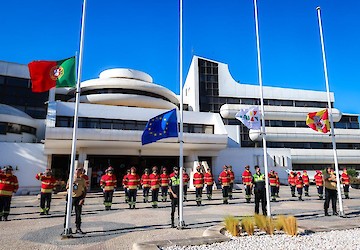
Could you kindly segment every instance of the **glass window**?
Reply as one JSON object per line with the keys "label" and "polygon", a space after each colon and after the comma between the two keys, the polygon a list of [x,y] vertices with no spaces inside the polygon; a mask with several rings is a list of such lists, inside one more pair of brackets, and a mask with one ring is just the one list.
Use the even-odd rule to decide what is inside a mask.
{"label": "glass window", "polygon": [[21,125],[18,124],[8,123],[8,127],[7,131],[10,133],[20,134],[21,132]]}
{"label": "glass window", "polygon": [[6,134],[7,130],[7,128],[8,124],[3,122],[1,122],[0,125],[0,134]]}

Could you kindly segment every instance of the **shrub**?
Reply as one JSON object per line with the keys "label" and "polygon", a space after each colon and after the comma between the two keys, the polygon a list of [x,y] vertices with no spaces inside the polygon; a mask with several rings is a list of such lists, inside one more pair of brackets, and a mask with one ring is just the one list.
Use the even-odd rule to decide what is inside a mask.
{"label": "shrub", "polygon": [[266,217],[263,215],[255,214],[254,217],[255,224],[259,230],[261,230],[265,231],[266,227]]}
{"label": "shrub", "polygon": [[266,217],[266,223],[265,232],[270,235],[273,235],[274,233],[274,228],[275,230],[274,223],[274,222],[272,218],[270,217]]}
{"label": "shrub", "polygon": [[286,219],[285,216],[281,215],[277,217],[275,222],[275,226],[276,230],[280,231],[283,230],[284,230],[285,220]]}
{"label": "shrub", "polygon": [[253,235],[254,233],[254,222],[252,218],[250,217],[245,217],[247,218],[243,218],[241,222],[241,226],[244,232],[244,230],[246,231],[248,235]]}
{"label": "shrub", "polygon": [[297,224],[297,219],[293,216],[288,216],[285,220],[284,229],[285,233],[291,236],[296,236],[297,234],[298,229]]}
{"label": "shrub", "polygon": [[230,234],[234,236],[238,236],[240,231],[239,224],[239,219],[238,219],[233,216],[228,216],[224,218],[225,227]]}
{"label": "shrub", "polygon": [[350,177],[350,184],[358,184],[359,186],[360,183],[360,179],[355,177]]}
{"label": "shrub", "polygon": [[358,177],[359,175],[359,173],[354,169],[347,169],[347,174],[351,177]]}

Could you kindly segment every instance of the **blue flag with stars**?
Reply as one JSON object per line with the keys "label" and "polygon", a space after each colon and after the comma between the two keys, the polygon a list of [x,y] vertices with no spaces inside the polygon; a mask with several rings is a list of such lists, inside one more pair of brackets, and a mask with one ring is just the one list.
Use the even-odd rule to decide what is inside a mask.
{"label": "blue flag with stars", "polygon": [[171,137],[178,137],[178,131],[177,114],[176,109],[174,109],[169,111],[152,118],[149,120],[142,135],[142,145],[148,144],[154,142],[155,142],[161,139]]}

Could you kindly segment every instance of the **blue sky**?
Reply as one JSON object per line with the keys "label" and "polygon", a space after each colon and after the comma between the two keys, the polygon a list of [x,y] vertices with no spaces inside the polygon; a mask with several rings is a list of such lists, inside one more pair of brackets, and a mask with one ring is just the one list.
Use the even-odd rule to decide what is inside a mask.
{"label": "blue sky", "polygon": [[[335,92],[335,106],[345,113],[360,113],[360,25],[360,0],[258,0],[260,35],[264,86],[275,86],[325,91],[325,82],[323,73],[320,40],[317,20],[316,5],[321,7],[330,86],[330,90]],[[95,78],[105,69],[116,67],[132,68],[149,73],[156,83],[167,87],[178,94],[179,90],[178,55],[178,0],[136,0],[126,1],[110,0],[104,1],[88,0],[86,22],[83,72],[82,80]],[[258,84],[253,0],[183,0],[184,9],[184,79],[193,54],[229,64],[230,71],[234,79],[243,83]],[[0,60],[26,64],[33,60],[57,60],[74,55],[79,49],[80,27],[82,0],[35,0],[31,1],[13,0],[0,2],[2,31]]]}

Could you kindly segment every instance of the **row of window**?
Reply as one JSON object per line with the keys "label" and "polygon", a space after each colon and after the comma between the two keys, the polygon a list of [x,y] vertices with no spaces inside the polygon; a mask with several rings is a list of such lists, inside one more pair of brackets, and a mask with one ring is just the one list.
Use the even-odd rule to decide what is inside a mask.
{"label": "row of window", "polygon": [[31,127],[29,126],[12,123],[0,122],[0,134],[4,134],[11,133],[17,134],[26,133],[36,135],[36,128]]}
{"label": "row of window", "polygon": [[8,76],[0,76],[0,84],[1,88],[0,95],[0,102],[17,108],[23,111],[32,117],[36,119],[45,119],[46,115],[46,105],[45,103],[48,99],[48,92],[40,93],[33,93],[31,89],[31,81],[28,79],[14,77]]}
{"label": "row of window", "polygon": [[[94,118],[90,118],[80,117],[78,121],[78,127],[81,128],[104,129],[123,130],[132,130],[143,131],[147,123],[146,121],[126,120],[108,119]],[[196,124],[183,124],[183,131],[186,133],[197,133],[214,134],[214,125]],[[57,116],[56,119],[56,127],[73,127],[73,117]]]}

